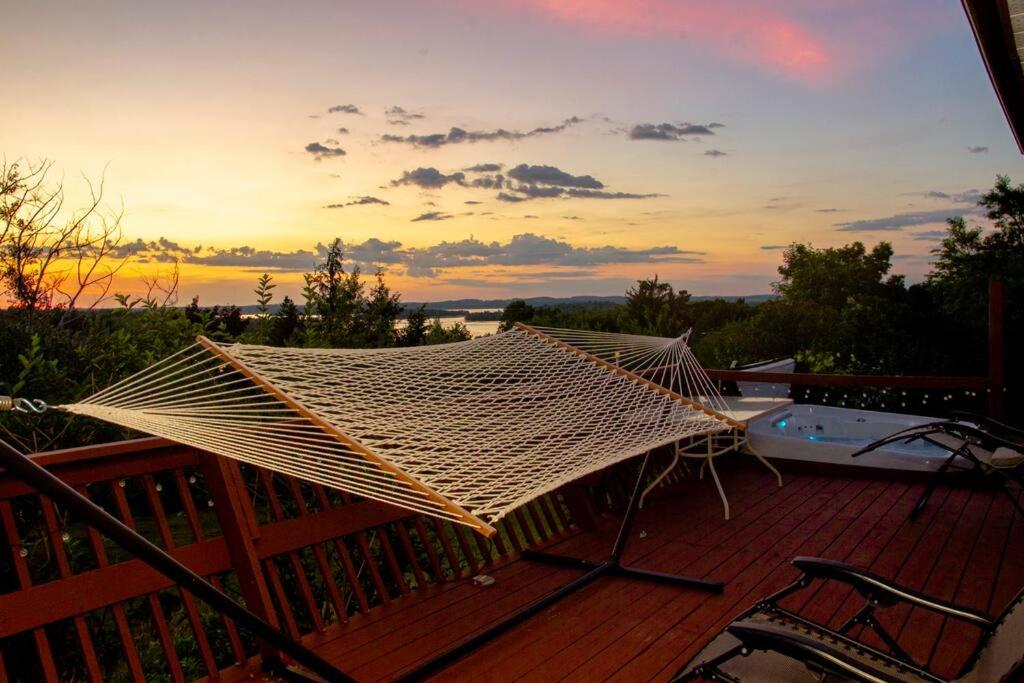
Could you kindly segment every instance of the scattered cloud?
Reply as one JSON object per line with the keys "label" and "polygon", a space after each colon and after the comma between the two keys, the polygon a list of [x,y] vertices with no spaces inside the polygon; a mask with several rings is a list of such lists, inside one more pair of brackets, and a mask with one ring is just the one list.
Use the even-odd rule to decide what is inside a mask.
{"label": "scattered cloud", "polygon": [[521,164],[509,170],[508,175],[515,180],[532,185],[538,184],[551,186],[601,189],[605,185],[590,175],[575,176],[553,166]]}
{"label": "scattered cloud", "polygon": [[385,109],[385,117],[387,122],[392,125],[407,125],[412,121],[426,118],[424,114],[407,110],[402,107],[396,105]]}
{"label": "scattered cloud", "polygon": [[346,135],[350,133],[349,129],[346,127],[340,127],[336,130],[337,134]]}
{"label": "scattered cloud", "polygon": [[683,250],[673,246],[666,246],[643,249],[630,249],[612,246],[592,247],[575,246],[563,240],[529,233],[513,236],[506,244],[497,241],[486,243],[471,238],[457,242],[445,242],[429,247],[404,250],[402,261],[412,276],[434,277],[445,269],[478,266],[560,266],[576,268],[610,264],[633,263],[700,263],[704,253]]}
{"label": "scattered cloud", "polygon": [[950,218],[968,213],[962,209],[952,208],[927,211],[902,213],[880,218],[860,220],[836,224],[838,231],[853,232],[897,231],[909,227],[943,222]]}
{"label": "scattered cloud", "polygon": [[567,196],[575,198],[600,199],[642,199],[660,197],[665,195],[657,193],[610,192],[604,191],[572,188],[566,191]]}
{"label": "scattered cloud", "polygon": [[539,215],[527,214],[522,217],[525,219],[539,219]]}
{"label": "scattered cloud", "polygon": [[709,149],[704,152],[705,156],[715,157],[719,157],[726,156],[728,153],[715,149]]}
{"label": "scattered cloud", "polygon": [[402,136],[387,134],[381,136],[380,141],[388,143],[404,143],[423,148],[436,148],[453,144],[470,143],[490,141],[511,141],[543,135],[562,132],[571,126],[583,122],[580,118],[574,116],[564,120],[560,125],[548,127],[540,127],[527,131],[506,130],[501,128],[489,131],[475,130],[467,130],[457,127],[452,127],[448,133],[440,133]]}
{"label": "scattered cloud", "polygon": [[337,145],[341,143],[336,139],[332,138],[329,138],[325,139],[324,144],[331,145]]}
{"label": "scattered cloud", "polygon": [[364,115],[357,106],[352,104],[346,104],[342,105],[337,105],[330,107],[327,111],[327,113],[340,113],[362,115]]}
{"label": "scattered cloud", "polygon": [[[510,269],[537,266],[562,269],[551,271],[550,277],[571,277],[574,270],[612,264],[649,263],[701,263],[705,252],[684,250],[672,245],[633,249],[608,245],[594,247],[574,245],[562,239],[548,237],[529,232],[516,235],[506,242],[494,241],[487,243],[471,238],[453,242],[442,242],[426,247],[405,247],[399,242],[372,238],[360,243],[344,243],[343,248],[346,260],[365,269],[377,267],[398,267],[410,276],[434,278],[454,269],[498,266],[506,269],[506,274],[537,277],[536,273],[526,274]],[[312,269],[328,248],[320,243],[312,250],[280,252],[243,246],[224,249],[189,247],[162,238],[147,243],[141,240],[119,247],[124,256],[132,255],[141,261],[168,262],[184,262],[201,265],[238,267],[255,271],[304,272]],[[434,212],[416,220],[442,220],[451,216]]]}
{"label": "scattered cloud", "polygon": [[689,136],[715,135],[713,127],[722,127],[722,124],[692,124],[687,122],[675,124],[671,123],[663,123],[657,124],[649,123],[635,124],[628,134],[629,139],[636,140],[683,141]]}
{"label": "scattered cloud", "polygon": [[820,208],[815,210],[816,212],[821,213],[834,213],[843,211],[843,209],[830,207],[828,208]]}
{"label": "scattered cloud", "polygon": [[986,146],[970,146],[967,148],[969,153],[974,154],[978,154],[987,153],[990,149]]}
{"label": "scattered cloud", "polygon": [[928,230],[920,232],[913,233],[912,237],[914,240],[927,241],[938,241],[946,238],[949,234],[947,230]]}
{"label": "scattered cloud", "polygon": [[475,200],[468,200],[464,201],[464,204],[469,205],[478,205],[483,203],[483,202]]}
{"label": "scattered cloud", "polygon": [[461,172],[456,172],[449,174],[445,174],[433,167],[420,167],[410,171],[405,171],[401,178],[392,181],[391,186],[412,185],[427,189],[433,189],[440,188],[450,183],[465,185],[465,174]]}
{"label": "scattered cloud", "polygon": [[453,215],[437,211],[434,211],[421,214],[415,218],[411,219],[411,222],[430,221],[438,221],[452,218]]}
{"label": "scattered cloud", "polygon": [[311,142],[304,147],[305,151],[313,155],[317,161],[327,158],[338,157],[346,155],[345,150],[339,147],[330,147],[318,142]]}
{"label": "scattered cloud", "polygon": [[772,251],[777,250],[783,250],[788,247],[785,245],[763,245],[759,247],[762,250]]}
{"label": "scattered cloud", "polygon": [[375,204],[380,205],[390,205],[390,202],[373,196],[361,196],[344,203],[336,203],[327,205],[323,208],[332,209],[338,209],[351,206],[366,205],[371,205]]}
{"label": "scattered cloud", "polygon": [[942,200],[947,200],[959,204],[975,205],[982,199],[982,194],[976,189],[971,189],[958,192],[948,193],[943,191],[931,190],[924,191],[911,194],[929,199]]}
{"label": "scattered cloud", "polygon": [[563,216],[562,218],[566,220],[583,220],[582,218],[578,216],[573,215],[571,216]]}
{"label": "scattered cloud", "polygon": [[493,173],[503,170],[504,165],[500,163],[481,163],[462,169],[462,170],[468,173]]}

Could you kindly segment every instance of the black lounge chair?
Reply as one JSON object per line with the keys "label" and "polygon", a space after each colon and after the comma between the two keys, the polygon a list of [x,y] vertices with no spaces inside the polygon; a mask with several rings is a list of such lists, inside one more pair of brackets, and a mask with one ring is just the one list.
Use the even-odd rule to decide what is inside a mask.
{"label": "black lounge chair", "polygon": [[[1002,487],[1020,513],[1024,516],[1024,510],[1015,494],[1006,487],[1007,483],[1014,482],[1024,487],[1024,431],[982,416],[966,413],[954,413],[953,419],[933,422],[903,430],[872,443],[853,453],[851,457],[859,457],[885,445],[900,442],[909,443],[919,439],[947,450],[950,454],[933,476],[910,514],[912,519],[921,513],[937,485],[951,468],[965,469],[979,473],[987,477],[999,479]],[[957,467],[957,461],[963,461],[967,467]]]}
{"label": "black lounge chair", "polygon": [[[994,683],[1002,681],[1020,681],[1024,675],[1024,590],[1017,596],[998,618],[914,591],[854,566],[820,558],[798,557],[792,561],[803,573],[797,581],[756,605],[733,622],[676,674],[672,681],[710,680],[731,682],[801,682],[806,681],[937,682],[946,680],[913,660],[875,618],[875,610],[903,603],[919,607],[978,627],[982,634],[979,644],[955,679],[964,683]],[[865,599],[865,605],[835,632],[778,606],[781,599],[808,586],[814,579],[837,580],[850,585]],[[856,624],[872,630],[890,650],[884,652],[848,637]]]}

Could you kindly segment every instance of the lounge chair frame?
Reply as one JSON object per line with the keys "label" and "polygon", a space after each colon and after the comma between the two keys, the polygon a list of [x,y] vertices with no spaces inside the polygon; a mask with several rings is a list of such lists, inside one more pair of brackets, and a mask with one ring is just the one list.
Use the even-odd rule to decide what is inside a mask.
{"label": "lounge chair frame", "polygon": [[[933,422],[906,429],[876,441],[853,453],[851,457],[859,457],[886,445],[899,442],[910,443],[917,439],[950,451],[949,455],[932,477],[909,515],[912,520],[920,515],[934,491],[949,470],[955,468],[957,459],[962,459],[970,463],[967,470],[1000,480],[1002,490],[1012,502],[1018,512],[1024,515],[1024,509],[1014,494],[1005,485],[1013,482],[1024,487],[1024,463],[1005,468],[995,467],[978,458],[971,447],[976,446],[992,451],[1001,447],[1024,453],[1024,432],[987,418],[967,413],[954,413],[954,419]],[[944,436],[960,441],[960,445],[954,448],[935,437]]]}
{"label": "lounge chair frame", "polygon": [[[678,671],[672,680],[679,683],[704,678],[726,681],[737,681],[718,667],[737,656],[744,656],[755,650],[772,651],[803,662],[817,670],[862,681],[898,681],[904,679],[892,675],[893,670],[927,681],[945,681],[910,657],[874,616],[879,607],[890,607],[902,603],[925,609],[978,627],[982,634],[977,647],[958,673],[957,678],[964,676],[974,668],[982,651],[1005,617],[1024,597],[1024,591],[1018,594],[1001,614],[997,617],[913,590],[853,565],[821,558],[797,557],[791,562],[803,573],[797,580],[770,596],[761,600],[735,620],[725,629],[740,642],[721,654],[687,671],[688,663]],[[865,601],[864,606],[835,631],[814,623],[780,606],[779,601],[819,580],[838,580],[852,587]],[[832,646],[781,627],[752,622],[751,617],[758,614],[774,614],[828,635],[837,645]],[[847,636],[857,624],[869,628],[891,649],[884,653]],[[866,665],[862,659],[851,658],[848,653],[850,648],[877,661],[877,666]]]}

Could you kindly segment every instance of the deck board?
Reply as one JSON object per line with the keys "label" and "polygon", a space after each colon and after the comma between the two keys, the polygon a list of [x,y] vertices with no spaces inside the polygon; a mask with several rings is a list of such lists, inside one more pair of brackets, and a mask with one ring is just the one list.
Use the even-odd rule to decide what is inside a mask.
{"label": "deck board", "polygon": [[[788,561],[795,555],[815,555],[853,563],[916,588],[989,612],[999,612],[1024,584],[1024,523],[1003,494],[988,490],[940,486],[918,520],[907,519],[923,485],[849,475],[785,474],[785,486],[777,488],[770,473],[736,458],[720,469],[734,516],[725,522],[712,482],[692,476],[655,497],[638,516],[635,535],[625,555],[625,564],[727,581],[725,593],[717,595],[614,578],[601,579],[488,644],[434,677],[440,681],[665,680],[755,599],[780,589],[798,575]],[[481,570],[495,577],[496,585],[481,589],[464,580],[403,596],[326,633],[314,642],[317,652],[361,680],[388,680],[577,576],[577,571],[520,561]],[[917,610],[893,609],[883,619],[912,654],[949,676],[958,671],[977,639],[977,631]],[[859,607],[855,593],[831,581],[793,595],[785,605],[835,628]],[[558,552],[601,560],[614,539],[617,520],[609,518],[594,532],[569,536],[552,547]]]}

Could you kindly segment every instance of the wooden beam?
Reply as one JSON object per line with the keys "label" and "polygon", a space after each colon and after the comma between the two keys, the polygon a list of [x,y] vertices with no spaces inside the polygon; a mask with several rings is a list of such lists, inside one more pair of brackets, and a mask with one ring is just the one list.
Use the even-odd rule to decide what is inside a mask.
{"label": "wooden beam", "polygon": [[721,421],[735,429],[745,431],[745,425],[729,416],[714,410],[637,374],[610,363],[523,323],[518,322],[514,325],[519,329],[537,337],[546,342],[583,358],[596,365],[687,406],[695,410],[700,411]]}
{"label": "wooden beam", "polygon": [[311,423],[355,453],[361,456],[406,485],[412,490],[420,493],[433,502],[485,536],[490,537],[496,533],[496,529],[457,504],[405,472],[319,416],[300,402],[279,389],[271,382],[236,358],[214,342],[203,336],[198,336],[197,341],[212,353],[226,362],[242,375],[248,378],[257,386],[289,407]]}
{"label": "wooden beam", "polygon": [[1024,75],[1010,18],[1007,0],[962,0],[963,7],[975,36],[985,67],[1019,150],[1024,154]]}

